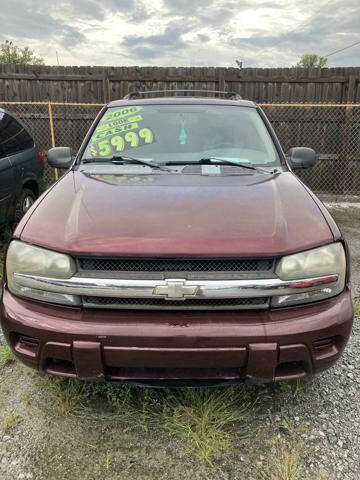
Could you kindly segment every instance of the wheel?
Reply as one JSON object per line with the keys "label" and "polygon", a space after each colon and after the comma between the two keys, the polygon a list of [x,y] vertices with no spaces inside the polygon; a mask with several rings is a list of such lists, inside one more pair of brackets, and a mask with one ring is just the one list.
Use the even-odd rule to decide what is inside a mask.
{"label": "wheel", "polygon": [[24,189],[23,189],[19,199],[18,200],[16,207],[15,216],[15,223],[18,223],[22,217],[29,209],[32,206],[36,199],[36,197],[32,190],[26,188]]}

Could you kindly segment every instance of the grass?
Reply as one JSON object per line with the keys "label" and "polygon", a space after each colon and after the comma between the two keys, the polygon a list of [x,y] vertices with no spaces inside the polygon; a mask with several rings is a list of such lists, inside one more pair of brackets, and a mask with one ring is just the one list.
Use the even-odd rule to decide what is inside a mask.
{"label": "grass", "polygon": [[259,478],[262,480],[304,480],[303,472],[300,461],[300,447],[295,445],[288,446],[281,443],[280,441],[276,440],[272,448],[272,452],[267,460],[266,464],[259,469]]}
{"label": "grass", "polygon": [[304,385],[304,381],[300,379],[297,380],[280,382],[277,387],[282,392],[286,394],[290,394],[292,398],[298,400],[302,395],[304,391],[305,386]]}
{"label": "grass", "polygon": [[7,227],[1,232],[0,233],[0,280],[2,279],[3,271],[3,267],[5,251],[5,247],[10,240],[12,234],[11,232],[11,228]]}
{"label": "grass", "polygon": [[353,304],[354,311],[354,315],[359,318],[360,318],[360,302],[358,301],[354,301]]}
{"label": "grass", "polygon": [[184,389],[179,392],[169,392],[166,397],[164,412],[164,427],[166,431],[187,441],[189,451],[199,458],[208,461],[217,453],[228,449],[231,445],[232,436],[230,430],[232,425],[241,423],[244,434],[246,434],[245,421],[251,412],[249,395],[244,388],[237,387],[222,389]]}
{"label": "grass", "polygon": [[[304,439],[304,434],[308,430],[305,424],[295,424],[290,418],[284,417],[281,423],[276,425],[269,416],[272,433],[277,430],[279,433],[268,436],[264,443],[265,453],[261,462],[257,462],[257,473],[256,477],[260,480],[325,480],[329,478],[329,472],[322,470],[318,470],[309,475],[306,474],[303,463],[303,455],[305,450],[309,447]],[[262,432],[262,436],[265,437],[265,432]]]}
{"label": "grass", "polygon": [[5,433],[7,433],[19,423],[20,417],[16,415],[11,412],[6,412],[2,418],[1,421],[1,430]]}
{"label": "grass", "polygon": [[65,380],[55,377],[48,377],[43,378],[41,382],[43,387],[47,389],[51,395],[55,408],[60,416],[67,416],[78,413],[84,405],[86,395],[87,385],[88,384],[77,381]]}
{"label": "grass", "polygon": [[[304,474],[301,455],[304,449],[304,442],[301,435],[304,431],[304,425],[295,425],[290,419],[285,417],[277,427],[280,433],[274,436],[269,437],[266,442],[266,454],[263,462],[258,467],[258,478],[261,480],[304,480],[307,478]],[[272,422],[272,430],[276,429],[276,425]]]}
{"label": "grass", "polygon": [[14,361],[14,357],[12,352],[9,346],[7,345],[1,345],[0,348],[0,369],[2,369],[7,365],[13,362]]}
{"label": "grass", "polygon": [[73,380],[66,380],[53,377],[46,377],[42,380],[42,384],[51,394],[53,403],[59,415],[63,416],[74,415],[84,416],[93,419],[98,415],[102,415],[102,419],[122,423],[122,430],[135,428],[145,431],[160,428],[174,437],[184,441],[189,452],[198,458],[211,463],[212,459],[216,454],[228,450],[232,443],[232,426],[239,423],[245,436],[247,429],[245,422],[253,408],[248,389],[241,387],[190,389],[160,389],[138,388],[127,385],[100,383],[90,383]]}

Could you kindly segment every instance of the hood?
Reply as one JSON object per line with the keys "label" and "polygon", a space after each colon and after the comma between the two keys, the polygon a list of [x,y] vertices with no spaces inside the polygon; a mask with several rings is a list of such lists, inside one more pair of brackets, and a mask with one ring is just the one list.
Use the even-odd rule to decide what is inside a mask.
{"label": "hood", "polygon": [[267,175],[259,174],[219,176],[162,174],[151,175],[87,173],[78,170],[69,172],[36,204],[21,233],[22,240],[56,250],[81,255],[138,256],[277,256],[310,248],[334,241],[332,233],[319,207],[311,195],[291,172],[285,172],[278,175]]}

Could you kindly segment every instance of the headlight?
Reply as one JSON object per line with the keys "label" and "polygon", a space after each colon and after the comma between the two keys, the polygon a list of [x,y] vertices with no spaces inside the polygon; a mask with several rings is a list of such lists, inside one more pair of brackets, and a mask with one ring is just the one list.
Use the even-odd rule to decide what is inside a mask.
{"label": "headlight", "polygon": [[44,277],[60,279],[66,279],[71,278],[76,271],[75,262],[70,256],[38,247],[15,240],[10,244],[7,254],[6,261],[7,282],[8,287],[11,292],[19,295],[49,302],[73,305],[80,304],[76,296],[59,294],[36,289],[21,285],[16,281],[16,274],[31,275],[35,275],[39,277]]}
{"label": "headlight", "polygon": [[339,276],[337,282],[328,285],[320,286],[318,290],[314,290],[307,292],[273,297],[272,302],[272,306],[285,306],[294,304],[303,303],[319,300],[339,294],[345,288],[346,264],[346,257],[343,245],[339,242],[317,248],[299,253],[283,257],[279,262],[276,268],[276,273],[281,280],[286,280],[307,279],[335,275]]}

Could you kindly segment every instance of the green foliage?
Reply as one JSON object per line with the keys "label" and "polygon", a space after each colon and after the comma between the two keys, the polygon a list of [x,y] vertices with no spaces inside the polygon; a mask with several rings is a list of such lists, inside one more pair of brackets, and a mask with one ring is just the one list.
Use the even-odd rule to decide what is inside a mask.
{"label": "green foliage", "polygon": [[259,476],[261,480],[300,480],[304,478],[301,466],[300,448],[296,445],[287,446],[283,445],[277,440],[276,441],[275,446],[271,446],[274,452],[273,456],[267,459],[267,463],[259,471]]}
{"label": "green foliage", "polygon": [[294,65],[294,67],[307,68],[322,68],[326,67],[328,63],[328,59],[319,55],[315,54],[306,54],[301,57],[301,58],[298,63]]}
{"label": "green foliage", "polygon": [[359,318],[360,318],[360,302],[357,301],[353,303],[354,313],[354,315]]}
{"label": "green foliage", "polygon": [[63,416],[74,415],[94,419],[96,414],[99,418],[99,409],[103,411],[102,421],[111,420],[122,422],[122,428],[130,429],[139,428],[145,432],[159,427],[178,438],[184,440],[189,450],[194,456],[211,463],[212,459],[217,453],[229,449],[232,443],[231,426],[236,423],[241,423],[244,436],[247,430],[245,421],[253,409],[254,400],[250,400],[250,395],[247,389],[242,387],[185,389],[161,389],[137,388],[132,386],[107,383],[89,383],[76,380],[66,380],[54,377],[45,377],[42,381],[42,385],[49,390],[58,413]]}
{"label": "green foliage", "polygon": [[3,416],[0,423],[1,430],[6,434],[7,433],[19,423],[20,419],[20,417],[11,412],[6,412]]}
{"label": "green foliage", "polygon": [[232,439],[229,427],[237,423],[242,425],[242,433],[246,435],[246,420],[251,410],[251,402],[247,391],[240,387],[229,387],[225,389],[186,389],[175,391],[169,391],[164,406],[164,424],[165,430],[186,441],[190,452],[202,460],[210,462],[213,456],[217,453],[230,448]]}
{"label": "green foliage", "polygon": [[78,413],[83,406],[87,396],[88,384],[84,382],[68,380],[56,377],[52,377],[46,376],[42,381],[43,386],[49,390],[52,396],[53,401],[60,416],[66,416]]}
{"label": "green foliage", "polygon": [[[302,454],[304,447],[304,442],[303,435],[306,428],[304,424],[296,425],[290,418],[284,417],[279,426],[272,422],[273,431],[279,429],[279,433],[267,437],[264,442],[265,450],[264,461],[258,467],[258,476],[259,480],[311,480],[305,474],[302,459]],[[320,480],[324,477],[317,471],[315,479]]]}
{"label": "green foliage", "polygon": [[13,362],[14,360],[14,358],[11,350],[9,346],[7,345],[1,345],[0,348],[0,369],[2,369],[7,365]]}
{"label": "green foliage", "polygon": [[297,380],[280,382],[278,386],[279,390],[285,393],[289,393],[294,399],[299,399],[304,389],[304,383],[302,380],[298,379]]}
{"label": "green foliage", "polygon": [[20,47],[16,45],[11,41],[6,40],[0,47],[0,64],[10,64],[33,65],[43,65],[44,63],[43,59],[34,55],[34,51],[27,47]]}

